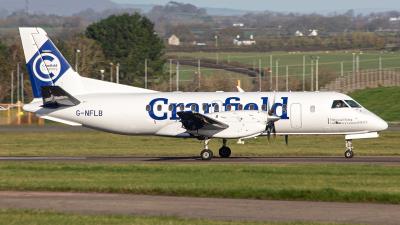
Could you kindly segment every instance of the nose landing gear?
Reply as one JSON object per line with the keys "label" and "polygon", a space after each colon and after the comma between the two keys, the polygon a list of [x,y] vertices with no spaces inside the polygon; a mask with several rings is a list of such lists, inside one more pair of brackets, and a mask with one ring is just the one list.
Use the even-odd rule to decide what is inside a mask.
{"label": "nose landing gear", "polygon": [[354,149],[352,144],[352,140],[346,140],[346,150],[344,155],[346,156],[344,157],[349,159],[354,157],[354,154],[353,149]]}
{"label": "nose landing gear", "polygon": [[200,157],[201,155],[202,160],[211,160],[213,157],[213,153],[209,148],[208,144],[209,144],[210,139],[205,139],[204,142],[204,149],[205,150],[201,151]]}

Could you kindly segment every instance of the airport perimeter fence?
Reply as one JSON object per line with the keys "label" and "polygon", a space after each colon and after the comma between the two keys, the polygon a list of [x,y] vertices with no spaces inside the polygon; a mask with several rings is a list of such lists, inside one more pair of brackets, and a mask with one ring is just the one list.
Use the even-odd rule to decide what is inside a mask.
{"label": "airport perimeter fence", "polygon": [[330,60],[324,60],[324,56],[313,56],[310,60],[306,61],[304,56],[302,63],[297,63],[302,60],[295,61],[290,59],[282,60],[273,60],[269,57],[258,58],[249,56],[250,59],[242,58],[209,58],[203,55],[203,58],[195,59],[188,57],[177,57],[170,59],[169,72],[170,76],[169,91],[235,91],[238,81],[246,91],[336,91],[347,93],[361,89],[385,86],[400,86],[400,54],[396,53],[396,55],[388,54],[383,56],[369,55],[347,55],[347,60],[336,61]]}

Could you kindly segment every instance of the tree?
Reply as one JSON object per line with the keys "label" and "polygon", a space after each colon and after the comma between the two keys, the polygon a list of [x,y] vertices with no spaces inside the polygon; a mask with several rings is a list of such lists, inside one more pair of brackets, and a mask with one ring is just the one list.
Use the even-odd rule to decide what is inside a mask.
{"label": "tree", "polygon": [[112,62],[121,64],[121,82],[129,84],[133,84],[141,81],[144,76],[145,66],[145,60],[148,59],[148,75],[155,78],[161,76],[163,72],[164,59],[162,59],[164,52],[164,46],[163,42],[154,31],[154,24],[147,18],[137,13],[132,15],[126,14],[116,16],[114,15],[91,25],[86,30],[86,36],[99,42],[103,49],[106,58]]}
{"label": "tree", "polygon": [[5,98],[10,97],[9,92],[10,94],[10,70],[11,72],[9,53],[8,48],[0,42],[0,102],[4,102]]}

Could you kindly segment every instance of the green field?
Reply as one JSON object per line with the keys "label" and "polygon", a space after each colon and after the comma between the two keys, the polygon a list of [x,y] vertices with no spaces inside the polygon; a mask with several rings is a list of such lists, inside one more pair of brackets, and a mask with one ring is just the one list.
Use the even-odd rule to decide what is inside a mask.
{"label": "green field", "polygon": [[[91,131],[67,132],[25,132],[22,130],[18,132],[1,133],[0,137],[0,156],[153,156],[157,157],[166,156],[198,156],[203,147],[202,142],[194,139],[182,139],[151,137],[123,136]],[[278,137],[269,143],[266,137],[248,140],[245,145],[238,145],[235,140],[228,143],[232,149],[234,156],[343,156],[344,148],[344,136],[291,136],[289,146],[285,146],[283,137]],[[380,156],[384,155],[389,156],[400,156],[400,151],[396,146],[400,146],[400,132],[384,132],[380,138],[376,139],[356,140],[354,143],[356,156],[369,156],[373,155]],[[210,143],[210,148],[217,152],[221,145],[221,140],[212,140]]]}
{"label": "green field", "polygon": [[[232,63],[236,62],[248,65],[248,66],[258,68],[260,59],[263,67],[270,67],[270,56],[273,55],[273,63],[272,68],[275,70],[276,65],[274,61],[279,60],[279,67],[280,75],[284,75],[286,72],[286,66],[289,66],[289,73],[300,76],[303,72],[303,56],[306,56],[306,73],[310,74],[311,57],[320,57],[319,63],[321,71],[333,71],[340,75],[341,67],[341,63],[343,61],[344,71],[352,71],[353,65],[353,51],[331,51],[327,52],[298,52],[294,53],[280,52],[228,52],[221,52],[217,53],[207,52],[173,52],[166,54],[172,56],[176,56],[182,59],[194,58],[197,59],[211,59],[216,61],[225,62]],[[360,59],[360,69],[379,69],[379,57],[382,57],[382,68],[396,68],[400,67],[400,52],[386,52],[368,51],[361,54],[358,52]]]}
{"label": "green field", "polygon": [[358,165],[344,164],[277,165],[209,164],[205,163],[191,164],[161,164],[99,163],[33,163],[5,162],[0,165],[0,190],[41,191],[92,192],[146,194],[180,196],[231,198],[252,199],[306,200],[319,201],[365,202],[374,202],[400,204],[400,166]]}
{"label": "green field", "polygon": [[359,102],[365,107],[371,111],[382,117],[385,121],[400,121],[400,106],[399,102],[400,98],[400,87],[384,87],[386,88],[381,88],[361,90],[350,94],[351,96]]}
{"label": "green field", "polygon": [[6,210],[0,210],[0,223],[5,222],[9,225],[55,225],[53,224],[62,225],[92,225],[116,225],[114,224],[123,225],[184,225],[245,225],[322,225],[341,225],[336,223],[325,223],[303,222],[280,223],[276,222],[264,222],[260,223],[252,222],[239,222],[217,221],[194,219],[183,219],[171,217],[148,217],[126,216],[87,215],[68,214],[40,211],[28,211]]}

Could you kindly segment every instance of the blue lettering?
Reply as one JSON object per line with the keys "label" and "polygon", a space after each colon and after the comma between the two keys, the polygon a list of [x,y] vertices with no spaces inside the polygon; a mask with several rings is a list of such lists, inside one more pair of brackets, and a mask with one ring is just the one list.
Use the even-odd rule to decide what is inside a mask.
{"label": "blue lettering", "polygon": [[[282,115],[280,115],[280,118],[284,120],[287,119],[289,119],[287,112],[288,97],[282,97],[283,103],[275,103],[272,107],[273,110],[276,114],[278,106],[279,107],[282,107]],[[277,116],[279,116],[278,114]]]}
{"label": "blue lettering", "polygon": [[[149,113],[148,111],[150,117],[155,120],[166,120],[168,118],[167,113],[163,113],[162,116],[157,116],[154,112],[155,104],[159,102],[163,103],[164,105],[168,104],[168,99],[164,98],[159,98],[152,100],[149,104],[150,108]],[[176,109],[175,110],[176,112]]]}
{"label": "blue lettering", "polygon": [[250,104],[246,104],[244,108],[244,110],[250,110],[251,106],[254,108],[251,110],[258,110],[258,105],[255,103],[248,103]]}
{"label": "blue lettering", "polygon": [[[233,109],[235,110],[239,110],[240,100],[240,98],[238,97],[230,97],[226,99],[225,102],[225,111],[227,111],[227,106],[230,105],[235,108]],[[238,101],[238,103],[231,103],[231,99],[232,100]]]}
{"label": "blue lettering", "polygon": [[[263,105],[267,106],[267,108],[266,106],[264,111],[268,111],[268,101],[268,97],[263,97],[261,98],[262,100],[262,106]],[[262,110],[263,108],[261,105]]]}
{"label": "blue lettering", "polygon": [[172,114],[170,118],[170,120],[177,120],[180,118],[177,115],[177,111],[179,107],[179,111],[182,111],[181,108],[183,109],[184,108],[184,104],[182,103],[171,103],[172,110]]}
{"label": "blue lettering", "polygon": [[194,110],[193,111],[195,112],[199,112],[199,105],[195,103],[188,103],[186,106],[186,108],[191,110],[192,112],[192,107],[194,106]]}

